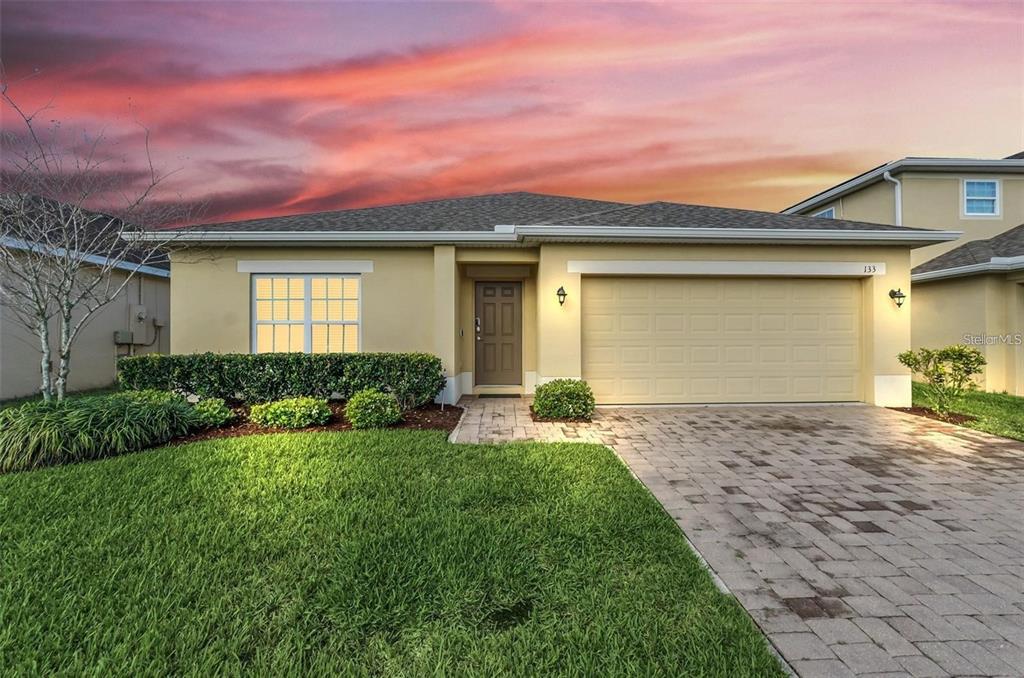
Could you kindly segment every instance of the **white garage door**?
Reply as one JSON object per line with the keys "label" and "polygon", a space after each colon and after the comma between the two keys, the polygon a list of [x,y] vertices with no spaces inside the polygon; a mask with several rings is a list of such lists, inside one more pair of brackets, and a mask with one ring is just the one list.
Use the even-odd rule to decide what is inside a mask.
{"label": "white garage door", "polygon": [[599,403],[793,402],[861,400],[860,281],[845,279],[719,278],[584,278],[582,296],[582,377],[592,385]]}

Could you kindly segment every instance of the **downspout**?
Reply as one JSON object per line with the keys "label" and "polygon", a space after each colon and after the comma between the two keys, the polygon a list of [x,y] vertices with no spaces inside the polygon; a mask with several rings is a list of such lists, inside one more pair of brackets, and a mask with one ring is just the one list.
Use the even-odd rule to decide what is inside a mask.
{"label": "downspout", "polygon": [[884,180],[893,184],[894,184],[895,223],[896,226],[902,226],[902,186],[900,181],[892,176],[892,174],[888,171],[884,171],[883,176]]}

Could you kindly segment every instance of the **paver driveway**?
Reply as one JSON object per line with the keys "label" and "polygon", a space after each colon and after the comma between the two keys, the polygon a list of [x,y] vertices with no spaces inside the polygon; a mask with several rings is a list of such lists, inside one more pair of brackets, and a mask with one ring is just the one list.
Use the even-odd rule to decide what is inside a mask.
{"label": "paver driveway", "polygon": [[538,424],[531,421],[525,400],[466,398],[464,420],[454,436],[458,442],[488,442],[519,438],[593,441],[611,445],[669,511],[708,563],[755,619],[790,665],[804,677],[884,674],[921,676],[1024,675],[1024,444],[871,406],[742,406],[601,409],[591,424]]}

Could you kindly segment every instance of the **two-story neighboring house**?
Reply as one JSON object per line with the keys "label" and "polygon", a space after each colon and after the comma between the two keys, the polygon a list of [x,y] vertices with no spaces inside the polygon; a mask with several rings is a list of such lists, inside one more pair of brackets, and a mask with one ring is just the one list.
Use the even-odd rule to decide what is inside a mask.
{"label": "two-story neighboring house", "polygon": [[1024,395],[1024,283],[1024,227],[1024,177],[1024,151],[1002,159],[930,158],[905,158],[872,169],[783,210],[787,213],[963,232],[958,240],[912,250],[912,288],[905,305],[912,313],[912,346],[934,348],[957,343],[973,344],[983,351],[989,364],[981,380],[984,389]]}

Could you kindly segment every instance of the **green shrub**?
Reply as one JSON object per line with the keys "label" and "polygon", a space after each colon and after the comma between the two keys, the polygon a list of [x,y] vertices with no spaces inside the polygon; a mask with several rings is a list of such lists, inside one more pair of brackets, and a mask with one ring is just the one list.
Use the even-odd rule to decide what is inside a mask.
{"label": "green shrub", "polygon": [[925,396],[937,413],[944,416],[949,414],[966,392],[977,387],[972,378],[981,372],[987,361],[978,349],[964,345],[953,345],[938,350],[923,348],[913,351],[906,351],[898,355],[898,360],[915,374],[920,374],[924,378]]}
{"label": "green shrub", "polygon": [[146,390],[75,398],[59,402],[36,401],[0,411],[0,472],[20,471],[45,466],[102,458],[139,450],[166,442],[175,437],[186,434],[196,425],[192,407],[181,397],[171,393]]}
{"label": "green shrub", "polygon": [[375,389],[364,389],[351,397],[346,404],[345,415],[355,429],[385,428],[398,422],[402,419],[402,414],[399,404],[393,395],[381,392]]}
{"label": "green shrub", "polygon": [[331,416],[331,412],[325,399],[320,399],[312,397],[296,397],[263,404],[253,405],[250,411],[250,419],[258,425],[275,428],[290,428],[294,429],[325,424]]}
{"label": "green shrub", "polygon": [[286,397],[307,396],[328,398],[335,394],[346,399],[367,387],[393,394],[403,409],[410,409],[429,402],[440,392],[445,382],[440,359],[433,355],[420,353],[347,353],[310,354],[294,353],[251,354],[224,354],[205,353],[184,355],[146,355],[119,359],[119,379],[123,388],[168,390],[204,398],[215,398],[252,403],[275,401]]}
{"label": "green shrub", "polygon": [[595,407],[595,401],[593,393],[589,385],[585,381],[570,379],[557,379],[537,387],[532,407],[535,414],[541,419],[579,419],[588,420],[592,417]]}
{"label": "green shrub", "polygon": [[206,429],[222,427],[233,419],[235,415],[222,398],[207,398],[197,403],[193,408],[193,412],[197,427]]}

